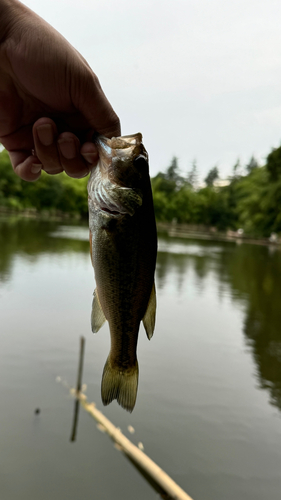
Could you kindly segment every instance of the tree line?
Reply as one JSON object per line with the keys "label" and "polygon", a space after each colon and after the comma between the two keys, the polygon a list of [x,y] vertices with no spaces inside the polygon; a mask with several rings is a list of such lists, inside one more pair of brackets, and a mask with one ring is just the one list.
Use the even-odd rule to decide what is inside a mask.
{"label": "tree line", "polygon": [[[227,185],[221,185],[217,182],[219,178],[218,166],[213,167],[206,176],[204,186],[200,186],[198,182],[198,171],[195,160],[190,170],[186,175],[181,175],[176,156],[172,159],[170,165],[164,170],[151,179],[156,217],[157,221],[192,224],[216,227],[220,231],[243,229],[245,233],[250,235],[268,237],[272,232],[281,233],[281,146],[270,152],[263,167],[259,165],[253,156],[244,169],[238,160],[234,166]],[[63,173],[55,176],[46,175],[43,171],[40,179],[34,183],[27,183],[15,175],[12,169],[7,152],[3,149],[0,153],[0,206],[19,211],[32,208],[38,211],[61,212],[73,215],[87,216],[87,178],[79,179],[72,179]]]}
{"label": "tree line", "polygon": [[40,212],[45,211],[56,213],[59,212],[66,213],[73,215],[87,216],[88,210],[87,183],[88,178],[78,179],[74,179],[69,177],[64,173],[53,176],[46,174],[43,170],[39,180],[35,182],[27,182],[19,178],[13,171],[7,151],[3,150],[0,154],[0,206],[5,207],[9,209],[21,211],[28,209],[35,209]]}
{"label": "tree line", "polygon": [[272,233],[281,233],[281,147],[272,150],[267,157],[265,165],[260,166],[253,156],[244,169],[238,160],[234,166],[232,173],[229,177],[227,185],[216,183],[219,177],[219,172],[216,166],[211,169],[206,177],[204,186],[198,186],[198,175],[195,161],[185,177],[179,174],[177,158],[173,158],[171,163],[165,172],[159,172],[152,180],[152,185],[156,218],[159,221],[193,224],[216,227],[220,231],[243,229],[245,234],[260,237],[268,237]]}

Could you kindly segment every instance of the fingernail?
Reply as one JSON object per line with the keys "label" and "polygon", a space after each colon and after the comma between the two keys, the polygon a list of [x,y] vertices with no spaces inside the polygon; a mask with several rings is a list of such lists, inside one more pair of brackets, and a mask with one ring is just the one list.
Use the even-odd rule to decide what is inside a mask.
{"label": "fingernail", "polygon": [[85,171],[86,172],[81,171],[75,172],[70,172],[66,169],[65,168],[65,173],[69,176],[73,178],[79,179],[82,178],[86,177],[89,173],[89,170]]}
{"label": "fingernail", "polygon": [[45,124],[37,127],[37,132],[39,139],[42,144],[42,145],[47,146],[51,145],[53,143],[54,135],[52,126],[49,124]]}
{"label": "fingernail", "polygon": [[98,161],[98,157],[97,153],[83,153],[82,155],[86,160],[88,163],[92,164],[97,162]]}
{"label": "fingernail", "polygon": [[38,174],[41,170],[42,168],[42,164],[32,164],[31,168],[31,172],[34,174]]}
{"label": "fingernail", "polygon": [[82,178],[86,177],[89,173],[89,171],[86,171],[83,175],[82,174],[80,178]]}
{"label": "fingernail", "polygon": [[76,157],[77,153],[75,141],[72,139],[64,140],[62,139],[58,141],[60,150],[63,156],[67,159],[72,159]]}

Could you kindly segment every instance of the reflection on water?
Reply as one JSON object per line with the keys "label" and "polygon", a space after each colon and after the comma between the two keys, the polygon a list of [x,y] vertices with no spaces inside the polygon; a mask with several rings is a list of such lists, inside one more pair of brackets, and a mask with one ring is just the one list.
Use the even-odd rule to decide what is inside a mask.
{"label": "reflection on water", "polygon": [[[248,345],[252,350],[256,364],[260,386],[269,391],[271,403],[281,409],[281,282],[281,252],[264,246],[241,245],[220,242],[183,240],[169,237],[162,233],[159,237],[159,247],[156,274],[159,294],[172,273],[177,287],[176,293],[180,294],[188,279],[188,272],[190,268],[196,273],[198,288],[204,290],[204,281],[211,275],[215,275],[218,294],[227,287],[234,301],[242,301],[245,306],[244,332]],[[85,253],[89,252],[87,224],[73,227],[45,221],[13,218],[0,219],[0,282],[8,280],[13,270],[14,256],[20,254],[29,259],[36,259],[39,254],[49,252],[60,253],[72,251]]]}
{"label": "reflection on water", "polygon": [[160,289],[165,286],[169,273],[174,272],[177,282],[177,290],[180,295],[188,273],[188,269],[192,267],[198,277],[198,287],[204,288],[204,281],[210,274],[215,273],[218,286],[218,293],[227,286],[234,301],[241,300],[246,306],[246,311],[244,325],[244,332],[247,340],[247,344],[251,347],[258,370],[260,386],[269,390],[271,403],[281,409],[281,283],[281,252],[265,246],[239,245],[232,243],[217,243],[206,241],[195,242],[189,241],[181,241],[161,234],[157,265],[158,286]]}
{"label": "reflection on water", "polygon": [[[87,253],[89,251],[88,238],[75,238],[68,236],[67,240],[65,239],[67,234],[62,226],[62,230],[58,234],[58,223],[54,221],[49,222],[44,220],[39,220],[21,219],[17,217],[11,217],[6,219],[0,219],[0,281],[8,280],[13,268],[14,256],[21,255],[30,259],[34,259],[41,254],[46,253],[60,253],[72,251]],[[50,238],[50,234],[59,235],[60,233],[65,234],[64,238],[56,239]],[[85,224],[85,228],[76,228],[76,233],[80,231],[87,235],[88,231]],[[68,232],[71,227],[72,226],[68,226]]]}
{"label": "reflection on water", "polygon": [[[113,403],[102,411],[124,431],[131,424],[137,432],[129,437],[136,444],[142,440],[148,455],[165,470],[196,500],[280,499],[281,436],[280,415],[281,403],[281,318],[280,297],[281,252],[267,247],[230,243],[176,239],[160,234],[156,274],[158,309],[155,335],[149,343],[141,326],[138,349],[140,372],[140,383],[137,406],[133,414],[128,414]],[[0,367],[1,424],[0,443],[0,498],[4,500],[26,500],[30,498],[69,500],[80,498],[153,500],[155,492],[125,460],[113,454],[111,442],[97,432],[92,422],[80,410],[78,438],[74,445],[69,443],[69,430],[72,423],[73,401],[63,397],[54,382],[57,375],[65,377],[71,386],[75,384],[77,366],[77,340],[81,334],[87,338],[84,381],[88,384],[88,396],[102,409],[100,398],[100,383],[102,371],[109,347],[109,333],[107,324],[96,337],[90,332],[90,313],[94,280],[90,261],[87,225],[60,224],[56,222],[12,219],[0,221],[0,277],[1,351],[4,355]],[[33,423],[34,411],[38,406],[42,410]]]}
{"label": "reflection on water", "polygon": [[227,262],[228,278],[231,287],[239,293],[248,293],[247,308],[244,325],[244,331],[248,344],[252,349],[257,366],[261,387],[266,388],[270,391],[271,403],[281,408],[281,306],[281,283],[280,279],[281,263],[281,251],[271,252],[267,247],[261,247],[254,253],[256,258],[252,258],[251,248],[245,246],[238,249],[237,253],[230,262]]}

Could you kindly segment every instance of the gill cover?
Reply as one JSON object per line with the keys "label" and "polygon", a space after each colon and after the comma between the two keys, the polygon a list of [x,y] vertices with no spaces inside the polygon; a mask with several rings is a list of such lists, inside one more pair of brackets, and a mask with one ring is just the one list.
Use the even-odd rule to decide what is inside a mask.
{"label": "gill cover", "polygon": [[93,169],[88,183],[88,189],[89,199],[92,203],[94,209],[99,210],[114,217],[119,217],[126,214],[133,215],[138,207],[142,205],[141,176],[140,169],[134,164],[135,160],[142,159],[147,165],[148,156],[142,142],[142,137],[140,133],[133,136],[127,136],[109,139],[104,137],[100,137],[95,141],[99,152],[99,162],[96,168]]}

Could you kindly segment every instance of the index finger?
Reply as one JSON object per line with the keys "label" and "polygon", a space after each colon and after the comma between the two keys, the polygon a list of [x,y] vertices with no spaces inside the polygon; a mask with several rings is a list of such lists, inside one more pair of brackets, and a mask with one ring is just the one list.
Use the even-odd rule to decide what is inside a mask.
{"label": "index finger", "polygon": [[36,156],[30,155],[25,151],[14,151],[10,152],[8,151],[12,166],[16,174],[21,178],[26,181],[33,182],[39,179],[40,175],[41,175],[42,165],[40,161]]}

